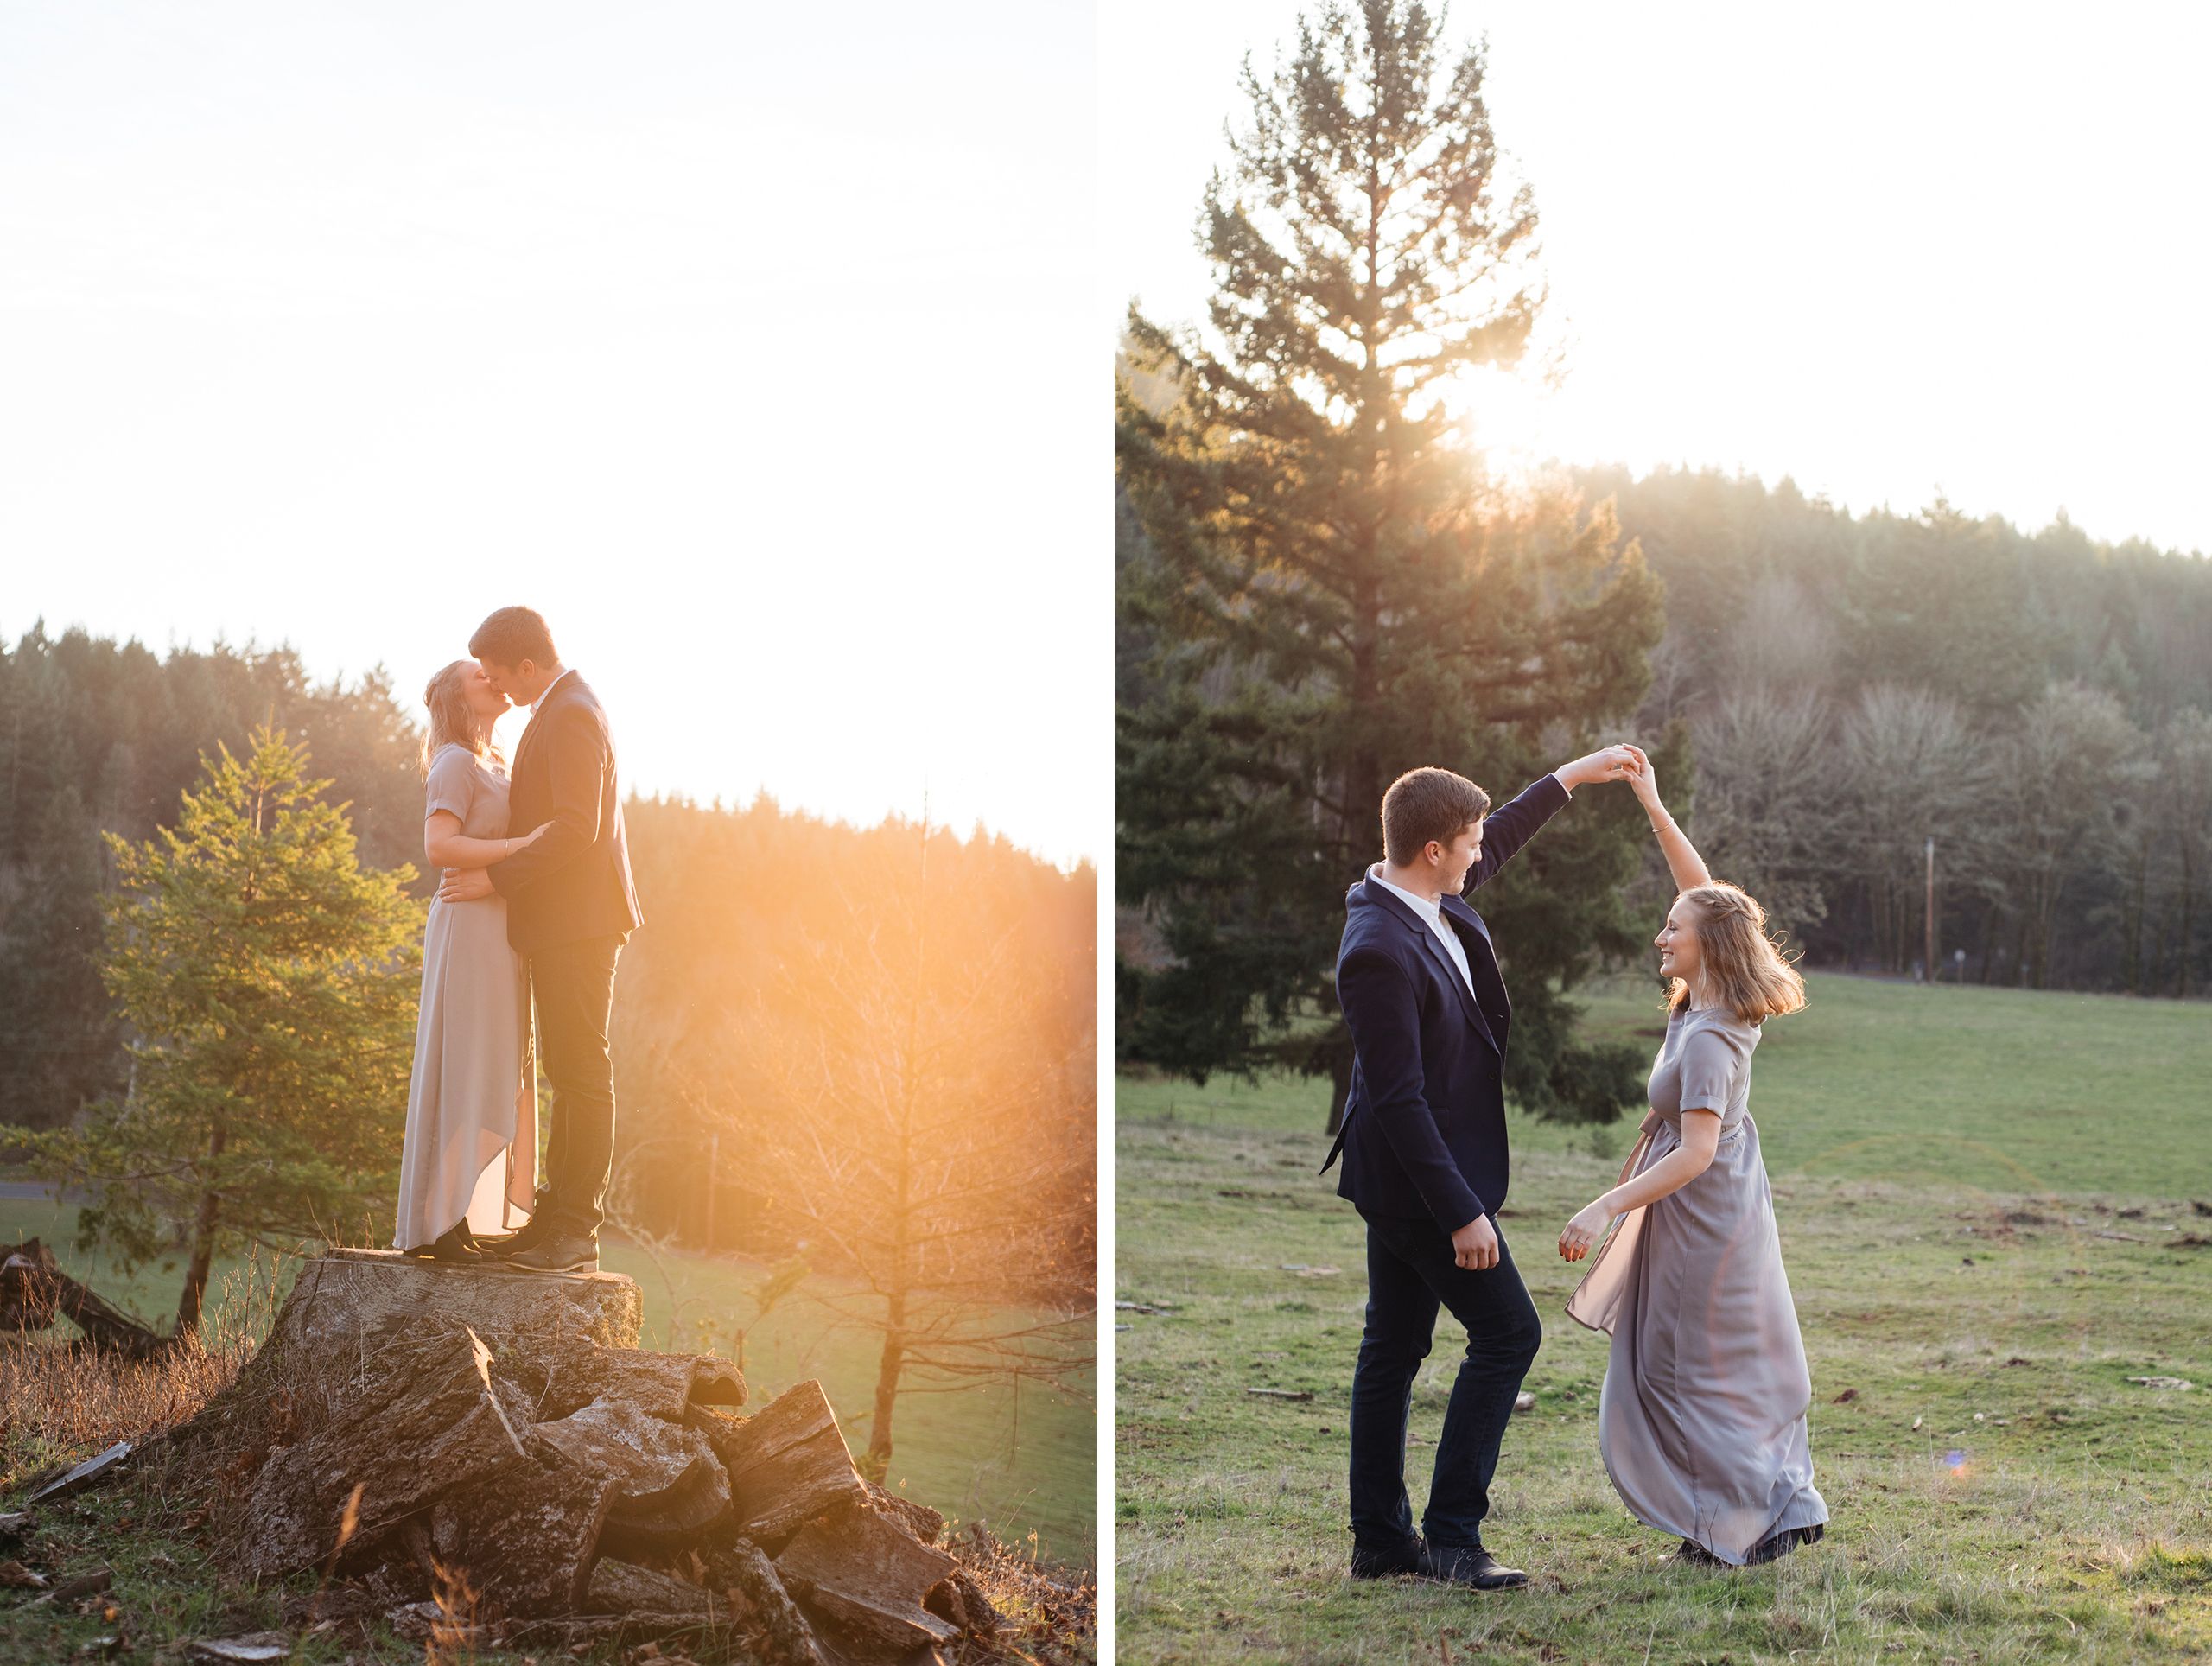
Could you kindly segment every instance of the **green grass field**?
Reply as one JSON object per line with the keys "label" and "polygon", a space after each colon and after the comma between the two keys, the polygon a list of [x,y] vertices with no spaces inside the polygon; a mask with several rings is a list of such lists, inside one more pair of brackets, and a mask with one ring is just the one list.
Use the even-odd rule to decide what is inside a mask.
{"label": "green grass field", "polygon": [[[1117,1298],[1170,1311],[1116,1314],[1117,1653],[1128,1661],[2171,1660],[2212,1656],[2212,1006],[1904,985],[1816,975],[1808,1012],[1776,1023],[1756,1054],[1751,1093],[1815,1385],[1810,1426],[1817,1478],[1834,1518],[1824,1542],[1770,1567],[1718,1574],[1661,1562],[1674,1544],[1626,1515],[1599,1462],[1594,1421],[1607,1345],[1560,1311],[1580,1269],[1560,1262],[1553,1243],[1566,1216],[1611,1183],[1634,1123],[1573,1131],[1514,1118],[1514,1189],[1502,1223],[1547,1326],[1528,1384],[1538,1403],[1508,1430],[1487,1539],[1533,1576],[1527,1590],[1482,1597],[1409,1580],[1354,1586],[1344,1575],[1344,1410],[1363,1303],[1363,1231],[1319,1164],[1326,1084],[1274,1079],[1254,1085],[1124,1079],[1117,1106]],[[1408,1474],[1417,1511],[1460,1342],[1447,1314],[1416,1390]],[[1593,998],[1587,1027],[1656,1046],[1656,994],[1646,984]],[[1311,1392],[1311,1402],[1254,1397],[1252,1387]],[[2188,1391],[2131,1384],[2151,1375],[2188,1379]]]}
{"label": "green grass field", "polygon": [[[1031,1384],[901,1394],[889,1484],[963,1522],[982,1519],[1009,1542],[1036,1534],[1040,1555],[1091,1567],[1096,1559],[1096,1400],[1089,1376],[1069,1394]],[[817,1275],[747,1332],[746,1371],[755,1405],[808,1377],[818,1377],[847,1426],[849,1441],[857,1453],[866,1444],[880,1338],[856,1326],[839,1324],[818,1297],[836,1289],[831,1280]],[[735,1256],[669,1256],[661,1264],[634,1246],[608,1241],[601,1264],[639,1281],[645,1303],[645,1346],[734,1353],[729,1327],[753,1317],[751,1291],[767,1269]],[[51,1203],[0,1200],[0,1240],[42,1236],[67,1269],[112,1300],[166,1327],[181,1284],[181,1272],[153,1265],[130,1277],[72,1249],[75,1209]],[[211,1283],[211,1301],[243,1267],[234,1261],[219,1263]]]}

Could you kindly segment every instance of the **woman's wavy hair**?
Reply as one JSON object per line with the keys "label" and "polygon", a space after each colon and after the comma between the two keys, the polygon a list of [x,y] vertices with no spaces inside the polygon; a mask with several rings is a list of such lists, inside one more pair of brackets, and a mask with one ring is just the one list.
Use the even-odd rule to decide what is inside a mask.
{"label": "woman's wavy hair", "polygon": [[[1807,1004],[1803,979],[1767,931],[1765,913],[1756,900],[1732,883],[1712,881],[1681,893],[1692,904],[1704,978],[1719,1002],[1740,1021],[1758,1026],[1770,1017],[1799,1012]],[[1672,978],[1665,1006],[1673,1014],[1687,1010],[1691,995],[1687,982]]]}
{"label": "woman's wavy hair", "polygon": [[446,744],[460,744],[481,759],[501,761],[486,731],[480,728],[476,715],[467,703],[465,690],[466,677],[475,670],[474,661],[461,658],[447,665],[434,675],[425,689],[424,703],[430,715],[421,748],[419,763],[422,775],[426,780],[433,756]]}

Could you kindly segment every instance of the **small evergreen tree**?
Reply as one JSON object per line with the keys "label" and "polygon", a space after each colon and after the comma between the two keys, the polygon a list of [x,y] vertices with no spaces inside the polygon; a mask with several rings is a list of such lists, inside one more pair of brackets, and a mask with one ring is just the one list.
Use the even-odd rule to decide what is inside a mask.
{"label": "small evergreen tree", "polygon": [[107,896],[103,979],[133,1038],[130,1090],[88,1107],[74,1127],[32,1136],[35,1169],[95,1195],[79,1218],[80,1247],[106,1246],[131,1268],[164,1256],[182,1243],[187,1269],[176,1317],[180,1333],[199,1326],[212,1260],[224,1248],[250,1240],[283,1250],[389,1205],[403,1133],[420,970],[422,908],[402,892],[414,872],[361,868],[344,805],[323,801],[329,782],[306,779],[307,749],[264,725],[242,760],[223,746],[183,800],[177,824],[141,845],[109,835],[118,887]]}

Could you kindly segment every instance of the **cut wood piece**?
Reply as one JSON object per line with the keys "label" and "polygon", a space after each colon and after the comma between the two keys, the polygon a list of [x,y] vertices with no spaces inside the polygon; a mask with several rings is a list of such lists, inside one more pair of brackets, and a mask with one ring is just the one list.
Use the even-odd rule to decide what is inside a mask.
{"label": "cut wood piece", "polygon": [[865,1505],[868,1496],[818,1381],[809,1380],[780,1395],[754,1416],[743,1420],[709,1412],[695,1414],[728,1472],[734,1502],[734,1531],[772,1551],[780,1548],[803,1525],[819,1517],[851,1513]]}
{"label": "cut wood piece", "polygon": [[58,1497],[87,1485],[124,1462],[133,1450],[132,1443],[125,1441],[118,1443],[71,1467],[62,1473],[37,1488],[25,1502],[35,1504]]}
{"label": "cut wood piece", "polygon": [[535,1345],[527,1339],[515,1345],[513,1363],[532,1389],[541,1419],[563,1419],[600,1398],[620,1401],[668,1421],[681,1421],[692,1405],[742,1406],[747,1395],[742,1377],[729,1362],[710,1356],[643,1351],[630,1348],[601,1346],[584,1339],[562,1338]]}
{"label": "cut wood piece", "polygon": [[574,1613],[583,1610],[615,1488],[610,1478],[548,1454],[551,1461],[529,1461],[505,1470],[493,1482],[448,1496],[433,1512],[431,1534],[441,1561],[463,1570],[485,1612],[512,1618],[536,1618]]}
{"label": "cut wood piece", "polygon": [[899,1653],[950,1641],[959,1635],[958,1628],[925,1608],[923,1599],[957,1566],[950,1555],[917,1542],[883,1515],[864,1510],[839,1520],[811,1522],[777,1557],[775,1566],[781,1580],[840,1641],[865,1650]]}
{"label": "cut wood piece", "polygon": [[196,1662],[220,1663],[227,1666],[248,1666],[254,1663],[282,1663],[292,1657],[292,1640],[285,1632],[263,1631],[226,1638],[196,1640],[189,1645],[187,1659]]}
{"label": "cut wood piece", "polygon": [[965,1568],[957,1568],[928,1593],[924,1603],[929,1611],[957,1627],[962,1632],[987,1641],[997,1637],[1006,1623],[980,1585]]}
{"label": "cut wood piece", "polygon": [[607,1478],[613,1485],[613,1525],[669,1536],[691,1534],[727,1513],[732,1500],[728,1476],[704,1434],[681,1423],[664,1421],[626,1402],[603,1397],[561,1419],[536,1425],[531,1439],[555,1449],[576,1468]]}
{"label": "cut wood piece", "polygon": [[823,1666],[823,1657],[809,1623],[781,1581],[773,1565],[756,1543],[740,1538],[731,1544],[709,1549],[702,1558],[709,1581],[717,1588],[734,1593],[741,1613],[756,1630],[767,1666]]}
{"label": "cut wood piece", "polygon": [[670,1616],[682,1618],[714,1618],[722,1614],[725,1607],[711,1592],[658,1572],[609,1558],[601,1560],[591,1575],[585,1609],[596,1614]]}
{"label": "cut wood piece", "polygon": [[929,1546],[936,1543],[946,1521],[942,1512],[891,1491],[874,1483],[865,1483],[872,1505],[880,1513],[885,1514],[919,1542]]}
{"label": "cut wood piece", "polygon": [[350,1536],[375,1537],[451,1490],[480,1485],[526,1460],[518,1429],[527,1426],[528,1408],[511,1385],[491,1376],[489,1349],[466,1327],[391,1351],[347,1411],[296,1444],[272,1452],[253,1480],[243,1516],[226,1549],[231,1561],[251,1578],[275,1578],[321,1562],[339,1542],[342,1522],[350,1517]]}

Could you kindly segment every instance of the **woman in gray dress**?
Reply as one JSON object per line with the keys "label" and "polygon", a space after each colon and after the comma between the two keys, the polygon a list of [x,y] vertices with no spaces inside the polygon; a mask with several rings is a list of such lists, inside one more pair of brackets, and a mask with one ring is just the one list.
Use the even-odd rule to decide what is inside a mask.
{"label": "woman in gray dress", "polygon": [[[497,895],[459,903],[431,900],[426,928],[420,1008],[403,1156],[394,1247],[417,1256],[461,1263],[480,1259],[474,1233],[503,1230],[533,1199],[537,1148],[535,1068],[531,1046],[531,1000],[524,962],[507,944],[505,900]],[[424,849],[431,868],[489,866],[534,842],[545,830],[509,838],[509,785],[503,761],[489,742],[493,722],[510,705],[472,659],[462,659],[439,671],[425,691],[429,720],[422,754],[426,794]]]}
{"label": "woman in gray dress", "polygon": [[1822,1536],[1828,1510],[1814,1484],[1806,1416],[1812,1385],[1781,1256],[1769,1182],[1747,1103],[1751,1059],[1766,1020],[1802,1009],[1804,984],[1767,934],[1760,906],[1738,887],[1716,881],[1662,804],[1648,758],[1630,783],[1650,818],[1680,893],[1656,940],[1662,975],[1670,979],[1668,1030],[1649,1082],[1649,1113],[1618,1185],[1574,1215],[1559,1238],[1561,1256],[1577,1262],[1618,1222],[1568,1305],[1569,1315],[1612,1338],[1599,1408],[1600,1454],[1617,1490],[1638,1520],[1681,1538],[1683,1560],[1735,1566],[1770,1561]]}

